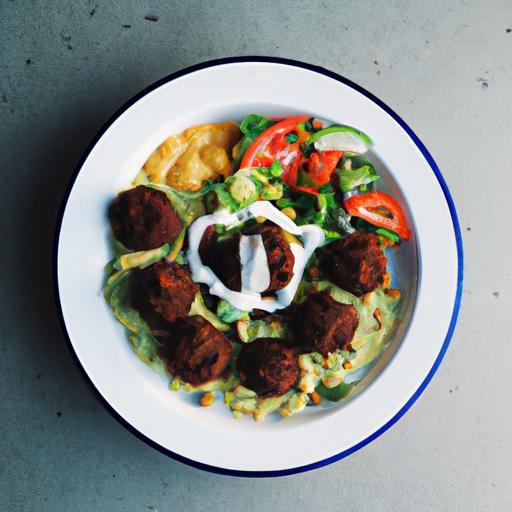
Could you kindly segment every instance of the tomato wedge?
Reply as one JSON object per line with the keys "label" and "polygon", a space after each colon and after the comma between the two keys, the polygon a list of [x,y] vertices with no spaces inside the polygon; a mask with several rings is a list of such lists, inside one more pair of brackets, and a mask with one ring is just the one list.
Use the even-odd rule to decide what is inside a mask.
{"label": "tomato wedge", "polygon": [[407,240],[410,238],[410,231],[407,225],[404,212],[398,203],[392,197],[382,192],[376,191],[361,195],[355,195],[350,197],[344,201],[344,207],[349,214],[363,219],[371,224],[391,230],[398,234],[402,239]]}
{"label": "tomato wedge", "polygon": [[[258,136],[248,148],[240,164],[240,168],[248,168],[266,164],[271,165],[272,162],[268,163],[269,157],[277,158],[279,150],[284,150],[287,145],[285,137],[286,134],[297,129],[297,124],[302,123],[310,119],[310,116],[299,116],[291,118],[286,118],[267,129]],[[267,153],[265,150],[271,143],[272,146]]]}
{"label": "tomato wedge", "polygon": [[314,152],[309,156],[308,169],[311,176],[318,186],[328,183],[332,174],[343,154],[343,151],[332,150],[328,150],[320,153]]}
{"label": "tomato wedge", "polygon": [[302,156],[302,152],[298,150],[295,156],[288,166],[285,169],[282,177],[284,182],[292,186],[297,190],[316,195],[318,195],[318,191],[312,187],[305,187],[297,185],[298,175],[299,168]]}

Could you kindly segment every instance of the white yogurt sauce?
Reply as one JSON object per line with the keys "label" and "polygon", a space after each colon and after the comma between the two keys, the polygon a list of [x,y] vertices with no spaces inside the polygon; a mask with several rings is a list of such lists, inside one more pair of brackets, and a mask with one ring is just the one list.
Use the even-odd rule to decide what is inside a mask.
{"label": "white yogurt sauce", "polygon": [[[323,231],[319,226],[313,225],[297,226],[293,221],[276,208],[268,201],[258,201],[235,213],[230,213],[225,210],[219,210],[210,215],[202,216],[193,222],[188,231],[188,238],[189,248],[187,252],[188,261],[194,281],[204,283],[209,286],[210,293],[227,301],[235,308],[245,311],[260,309],[270,312],[287,307],[292,302],[302,277],[306,264],[316,248],[323,244],[325,238]],[[283,229],[300,238],[305,246],[294,243],[290,244],[290,248],[295,258],[293,270],[294,274],[287,286],[276,292],[276,299],[262,297],[261,292],[267,288],[270,282],[270,274],[262,241],[252,240],[259,237],[245,237],[250,241],[241,242],[242,284],[242,291],[238,292],[231,290],[225,286],[209,267],[203,265],[198,252],[201,239],[207,227],[214,224],[220,224],[231,228],[253,217],[264,217]],[[265,264],[262,263],[262,255],[265,259]]]}
{"label": "white yogurt sauce", "polygon": [[247,293],[249,294],[260,293],[266,290],[270,284],[271,277],[266,252],[261,235],[254,235],[250,236],[242,235],[240,239],[239,251],[241,267],[241,293]]}

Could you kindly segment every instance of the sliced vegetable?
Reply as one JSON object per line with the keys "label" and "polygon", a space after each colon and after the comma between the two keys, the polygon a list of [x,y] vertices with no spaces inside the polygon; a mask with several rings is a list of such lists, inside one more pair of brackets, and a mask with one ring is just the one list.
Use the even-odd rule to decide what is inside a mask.
{"label": "sliced vegetable", "polygon": [[387,238],[388,239],[393,243],[399,243],[400,241],[400,237],[395,233],[383,228],[379,228],[375,230],[375,233],[382,236]]}
{"label": "sliced vegetable", "polygon": [[228,323],[232,323],[241,319],[249,319],[249,316],[247,312],[238,309],[234,307],[228,302],[222,299],[217,306],[217,315],[222,322]]}
{"label": "sliced vegetable", "polygon": [[364,133],[351,127],[342,125],[332,125],[328,127],[311,134],[305,141],[304,146],[308,146],[314,143],[315,148],[320,151],[333,150],[337,150],[356,153],[357,154],[364,154],[373,143],[371,139]]}
{"label": "sliced vegetable", "polygon": [[168,255],[170,251],[169,243],[162,246],[151,250],[134,252],[119,256],[114,263],[114,268],[118,270],[124,270],[137,267],[142,269],[158,261]]}
{"label": "sliced vegetable", "polygon": [[281,322],[276,320],[272,321],[260,320],[245,320],[244,319],[236,321],[236,327],[238,335],[241,341],[247,343],[259,338],[282,338],[285,334],[285,327]]}
{"label": "sliced vegetable", "polygon": [[305,162],[307,163],[307,171],[311,178],[313,187],[317,187],[328,183],[332,174],[343,154],[343,151],[324,151],[320,153],[316,152],[311,153],[309,157]]}
{"label": "sliced vegetable", "polygon": [[166,258],[170,261],[174,261],[177,257],[183,246],[184,241],[186,233],[186,229],[182,229],[182,230],[176,239],[171,244],[169,253]]}
{"label": "sliced vegetable", "polygon": [[[326,233],[327,238],[333,239],[342,237],[339,232],[343,234],[348,234],[354,231],[354,230],[350,223],[350,216],[346,213],[344,209],[340,207],[336,200],[333,189],[329,186],[326,193],[318,194],[318,204],[319,210],[313,221],[322,227]],[[335,234],[333,235],[333,230]]]}
{"label": "sliced vegetable", "polygon": [[233,149],[233,169],[235,170],[239,169],[241,160],[252,143],[260,134],[271,126],[277,122],[255,114],[250,114],[241,122],[240,129],[244,136],[235,146]]}
{"label": "sliced vegetable", "polygon": [[376,226],[381,227],[395,232],[406,241],[410,238],[410,231],[407,225],[404,212],[398,203],[391,196],[379,191],[375,191],[362,195],[355,195],[350,197],[344,201],[344,205],[347,212],[353,216],[359,217]]}
{"label": "sliced vegetable", "polygon": [[246,116],[240,125],[240,131],[246,136],[253,140],[257,138],[260,134],[277,123],[275,121],[256,114],[250,114]]}
{"label": "sliced vegetable", "polygon": [[167,370],[157,354],[159,344],[153,336],[148,326],[141,318],[138,312],[127,305],[127,299],[129,287],[129,282],[130,270],[121,270],[111,275],[107,280],[104,286],[103,291],[104,296],[118,321],[130,332],[129,339],[134,351],[139,358],[158,372],[167,375]]}
{"label": "sliced vegetable", "polygon": [[237,203],[237,209],[247,206],[258,199],[271,200],[275,200],[281,197],[283,193],[283,185],[281,180],[272,175],[272,169],[264,168],[243,168],[238,171],[232,176],[226,179],[225,184],[227,190],[231,196]]}
{"label": "sliced vegetable", "polygon": [[335,171],[337,176],[338,176],[340,189],[344,192],[349,192],[354,189],[378,180],[380,179],[372,165],[365,165],[354,170],[338,169]]}
{"label": "sliced vegetable", "polygon": [[[268,167],[273,163],[279,151],[284,149],[288,144],[285,137],[287,133],[297,129],[297,124],[308,120],[309,116],[297,116],[299,117],[287,118],[275,124],[263,132],[258,136],[247,150],[240,164],[240,168],[254,167],[268,163]],[[270,162],[267,161],[270,158]]]}
{"label": "sliced vegetable", "polygon": [[221,331],[229,331],[230,327],[229,325],[221,321],[216,314],[209,310],[206,306],[203,298],[200,292],[197,292],[193,303],[189,312],[189,316],[193,316],[197,315],[202,317],[209,322],[216,328]]}
{"label": "sliced vegetable", "polygon": [[351,390],[353,386],[350,384],[342,383],[337,386],[332,388],[328,388],[321,382],[316,386],[315,390],[318,395],[323,398],[333,402],[339,401],[347,396]]}

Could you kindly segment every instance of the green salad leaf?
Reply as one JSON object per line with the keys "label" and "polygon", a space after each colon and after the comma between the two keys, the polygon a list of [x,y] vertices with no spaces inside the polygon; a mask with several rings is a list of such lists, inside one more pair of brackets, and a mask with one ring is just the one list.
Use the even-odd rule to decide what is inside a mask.
{"label": "green salad leaf", "polygon": [[141,360],[160,373],[168,375],[164,365],[157,354],[159,348],[159,344],[152,334],[150,328],[142,319],[137,311],[129,306],[128,298],[129,288],[129,281],[131,270],[121,270],[109,276],[103,288],[103,293],[106,300],[112,309],[114,315],[117,319],[129,332],[129,339],[133,349],[136,354]]}
{"label": "green salad leaf", "polygon": [[342,383],[332,388],[328,388],[321,382],[319,382],[315,389],[315,390],[321,397],[330,401],[335,402],[340,400],[346,397],[352,389],[353,385],[351,384]]}
{"label": "green salad leaf", "polygon": [[221,331],[230,331],[230,326],[219,319],[218,316],[207,308],[204,302],[204,300],[200,292],[197,292],[193,303],[189,312],[189,316],[193,316],[197,315],[202,317],[209,322],[216,328]]}
{"label": "green salad leaf", "polygon": [[269,119],[259,115],[255,114],[250,114],[244,118],[240,125],[240,130],[244,135],[253,140],[255,140],[262,132],[266,130],[270,127],[275,124],[275,121]]}
{"label": "green salad leaf", "polygon": [[228,301],[223,299],[218,302],[217,308],[217,315],[219,319],[223,322],[228,323],[232,323],[239,320],[244,319],[249,319],[249,314],[245,311],[240,310],[231,305]]}
{"label": "green salad leaf", "polygon": [[256,114],[250,114],[244,118],[244,119],[240,125],[240,129],[244,136],[236,147],[236,156],[233,162],[233,169],[238,171],[241,162],[247,150],[254,140],[263,132],[276,123],[274,121]]}

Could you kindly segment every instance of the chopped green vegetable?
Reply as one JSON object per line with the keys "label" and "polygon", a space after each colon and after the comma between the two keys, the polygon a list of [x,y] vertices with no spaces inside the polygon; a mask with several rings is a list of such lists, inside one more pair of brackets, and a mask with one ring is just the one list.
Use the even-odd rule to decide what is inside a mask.
{"label": "chopped green vegetable", "polygon": [[279,177],[283,174],[284,170],[282,165],[280,161],[279,160],[275,160],[272,164],[270,168],[270,172],[273,177]]}
{"label": "chopped green vegetable", "polygon": [[365,165],[359,168],[350,170],[342,169],[338,169],[334,172],[338,175],[340,189],[344,192],[349,192],[354,189],[361,186],[366,185],[379,179],[380,179],[372,165]]}
{"label": "chopped green vegetable", "polygon": [[313,221],[322,227],[326,233],[327,238],[339,238],[339,236],[331,237],[331,232],[346,234],[353,232],[353,229],[350,223],[350,217],[341,206],[337,203],[334,192],[331,186],[329,185],[331,191],[318,195],[318,202],[319,210]]}
{"label": "chopped green vegetable", "polygon": [[203,298],[200,292],[196,292],[195,299],[191,306],[188,316],[195,316],[197,315],[202,317],[209,322],[216,328],[221,331],[229,331],[230,329],[229,325],[223,322],[218,318],[216,314],[209,310],[206,306]]}
{"label": "chopped green vegetable", "polygon": [[147,185],[148,187],[165,192],[173,207],[183,222],[188,226],[196,219],[206,213],[203,200],[203,196],[209,188],[210,184],[206,183],[199,192],[185,192],[179,191],[167,185],[163,184],[152,183]]}
{"label": "chopped green vegetable", "polygon": [[141,318],[138,312],[128,305],[129,279],[131,270],[120,270],[109,277],[104,285],[103,292],[105,298],[112,309],[114,315],[123,326],[130,332],[129,339],[132,346],[137,356],[147,364],[160,373],[167,374],[165,367],[157,354],[159,344],[153,336],[149,327]]}
{"label": "chopped green vegetable", "polygon": [[315,390],[321,397],[330,401],[335,402],[340,400],[344,398],[348,395],[352,388],[352,384],[341,383],[337,386],[333,388],[328,388],[321,382],[316,386]]}
{"label": "chopped green vegetable", "polygon": [[241,208],[245,207],[257,200],[263,187],[264,186],[252,177],[249,169],[241,169],[232,176],[228,177],[225,181],[226,187],[231,196]]}
{"label": "chopped green vegetable", "polygon": [[377,234],[386,237],[394,243],[399,243],[401,239],[400,240],[400,236],[395,233],[384,228],[379,228],[375,230],[376,235]]}
{"label": "chopped green vegetable", "polygon": [[259,338],[281,338],[285,336],[286,329],[282,322],[275,320],[270,322],[266,320],[252,320],[248,319],[246,320],[242,319],[237,321],[236,325],[238,336],[242,342],[247,343]]}
{"label": "chopped green vegetable", "polygon": [[275,200],[281,197],[283,193],[283,186],[282,182],[279,178],[272,176],[272,170],[261,167],[259,168],[253,168],[241,169],[225,180],[225,183],[230,195],[237,205],[237,209],[247,206],[260,198],[266,200]]}
{"label": "chopped green vegetable", "polygon": [[248,313],[240,310],[234,307],[226,300],[223,299],[218,302],[217,308],[217,315],[222,322],[228,323],[232,323],[239,320],[244,319],[249,319]]}
{"label": "chopped green vegetable", "polygon": [[[305,146],[309,145],[313,143],[322,137],[329,134],[334,133],[348,133],[361,140],[367,145],[372,146],[373,142],[369,136],[358,130],[354,128],[348,126],[342,125],[332,125],[311,134],[304,143]],[[341,150],[345,149],[340,148]]]}
{"label": "chopped green vegetable", "polygon": [[134,252],[122,255],[117,258],[114,264],[114,268],[118,270],[124,270],[137,267],[143,269],[165,257],[169,254],[170,250],[169,244],[165,244],[162,246],[151,250]]}
{"label": "chopped green vegetable", "polygon": [[244,118],[240,125],[240,131],[249,138],[253,140],[257,138],[260,134],[271,126],[275,124],[275,121],[269,119],[259,115],[255,114],[250,114]]}
{"label": "chopped green vegetable", "polygon": [[298,141],[298,134],[294,131],[291,132],[289,132],[285,137],[287,143],[292,144]]}

